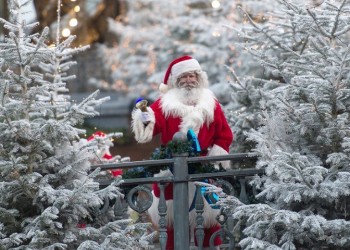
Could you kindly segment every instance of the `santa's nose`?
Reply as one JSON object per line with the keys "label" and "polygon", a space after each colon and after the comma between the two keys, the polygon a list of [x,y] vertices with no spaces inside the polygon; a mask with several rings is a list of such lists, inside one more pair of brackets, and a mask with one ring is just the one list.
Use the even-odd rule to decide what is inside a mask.
{"label": "santa's nose", "polygon": [[193,73],[186,73],[182,75],[181,74],[180,79],[185,80],[192,79],[196,79],[196,75]]}

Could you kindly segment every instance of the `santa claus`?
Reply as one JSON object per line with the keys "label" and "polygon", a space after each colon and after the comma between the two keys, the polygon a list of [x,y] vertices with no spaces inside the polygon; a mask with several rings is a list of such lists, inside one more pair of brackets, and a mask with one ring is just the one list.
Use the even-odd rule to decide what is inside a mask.
{"label": "santa claus", "polygon": [[[135,139],[140,143],[148,142],[157,134],[161,134],[161,143],[164,145],[171,141],[175,133],[180,131],[186,134],[191,128],[197,136],[201,150],[201,155],[215,156],[216,155],[227,155],[233,139],[233,134],[228,124],[219,102],[208,88],[208,78],[206,72],[202,71],[200,64],[196,59],[186,55],[176,59],[170,63],[165,75],[164,80],[160,87],[161,95],[152,105],[143,109],[135,109],[132,113],[132,129],[135,135]],[[171,211],[173,195],[172,185],[171,184],[166,187],[165,192],[168,208],[168,239],[166,249],[173,249],[174,243],[172,224],[172,211]],[[204,213],[206,218],[204,223],[205,233],[204,247],[208,247],[210,236],[220,228],[215,219],[216,212],[208,211],[208,213]],[[149,212],[153,218],[153,222],[157,224],[157,204],[159,196],[159,188],[155,183],[153,186],[154,202]],[[193,182],[189,187],[189,199],[194,196]],[[230,161],[224,161],[220,164],[226,169],[230,168]],[[221,245],[220,239],[215,239],[215,245]],[[169,175],[171,171],[164,171],[161,175]],[[209,205],[207,209],[211,209]]]}

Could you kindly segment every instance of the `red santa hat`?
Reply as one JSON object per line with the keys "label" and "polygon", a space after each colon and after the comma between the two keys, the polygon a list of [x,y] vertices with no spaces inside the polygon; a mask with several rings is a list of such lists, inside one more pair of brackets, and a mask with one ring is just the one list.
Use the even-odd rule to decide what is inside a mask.
{"label": "red santa hat", "polygon": [[162,93],[164,93],[168,90],[169,86],[170,79],[173,79],[173,84],[179,76],[184,73],[194,71],[201,71],[201,67],[198,61],[190,56],[186,55],[185,55],[174,60],[170,63],[165,74],[163,83],[160,84],[159,89]]}
{"label": "red santa hat", "polygon": [[[91,135],[87,140],[89,141],[93,140],[97,137],[105,138],[106,136],[107,135],[103,132],[101,131],[97,131]],[[114,176],[118,176],[123,174],[123,170],[121,169],[117,169],[115,170],[111,170],[112,175]],[[111,160],[113,157],[108,150],[102,157],[103,159],[107,160]]]}
{"label": "red santa hat", "polygon": [[[103,132],[101,131],[97,131],[91,135],[87,140],[89,141],[93,140],[98,137],[103,138],[107,137],[105,136],[107,135]],[[102,157],[104,159],[109,160],[114,157],[108,152],[106,152]]]}
{"label": "red santa hat", "polygon": [[88,138],[87,140],[90,141],[94,139],[96,137],[104,137],[102,138],[106,137],[106,134],[104,132],[100,131],[97,131],[94,133],[89,137]]}

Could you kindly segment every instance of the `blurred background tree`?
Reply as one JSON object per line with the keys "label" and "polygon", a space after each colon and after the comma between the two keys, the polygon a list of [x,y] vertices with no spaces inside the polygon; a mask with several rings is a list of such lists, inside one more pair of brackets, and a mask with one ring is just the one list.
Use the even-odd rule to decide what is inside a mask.
{"label": "blurred background tree", "polygon": [[[62,0],[61,13],[62,18],[61,22],[62,28],[62,36],[66,38],[68,34],[73,34],[77,36],[76,41],[71,45],[76,46],[90,44],[95,43],[93,42],[108,43],[115,38],[107,36],[112,35],[107,32],[108,18],[117,19],[126,14],[126,1],[110,0],[96,0],[92,1],[88,0]],[[45,1],[33,0],[39,24],[32,32],[36,32],[41,30],[47,26],[49,27],[57,25],[56,15],[52,14],[56,12],[57,6],[57,1],[55,0]]]}

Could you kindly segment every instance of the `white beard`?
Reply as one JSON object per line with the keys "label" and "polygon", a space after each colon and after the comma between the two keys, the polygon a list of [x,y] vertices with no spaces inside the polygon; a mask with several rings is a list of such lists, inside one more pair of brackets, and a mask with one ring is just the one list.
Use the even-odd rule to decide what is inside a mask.
{"label": "white beard", "polygon": [[206,88],[201,87],[199,88],[194,88],[190,90],[186,89],[178,88],[171,89],[161,97],[161,108],[165,118],[172,116],[181,118],[181,122],[179,128],[181,132],[187,133],[188,129],[192,128],[197,135],[198,135],[200,129],[205,123],[208,127],[214,118],[214,113],[216,102],[216,100],[213,94],[210,90]]}
{"label": "white beard", "polygon": [[180,102],[186,105],[192,106],[196,106],[199,102],[201,97],[202,97],[203,89],[202,87],[197,87],[195,88],[177,88],[170,90],[173,91],[173,92]]}

